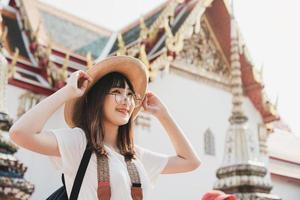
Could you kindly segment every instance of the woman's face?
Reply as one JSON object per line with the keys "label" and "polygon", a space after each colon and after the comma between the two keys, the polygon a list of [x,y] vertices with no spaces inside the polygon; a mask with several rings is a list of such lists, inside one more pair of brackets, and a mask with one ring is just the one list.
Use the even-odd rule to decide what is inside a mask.
{"label": "woman's face", "polygon": [[103,107],[104,115],[104,119],[109,122],[115,124],[116,126],[120,126],[128,123],[129,120],[131,116],[135,106],[132,102],[132,98],[134,98],[134,93],[130,89],[127,83],[126,83],[124,88],[111,88],[107,95],[105,97]]}

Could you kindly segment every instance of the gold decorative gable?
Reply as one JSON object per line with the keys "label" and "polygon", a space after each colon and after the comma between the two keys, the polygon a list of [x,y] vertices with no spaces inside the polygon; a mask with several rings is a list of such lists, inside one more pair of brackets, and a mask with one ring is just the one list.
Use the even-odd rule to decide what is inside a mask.
{"label": "gold decorative gable", "polygon": [[230,72],[228,63],[219,47],[218,43],[213,34],[204,15],[201,19],[201,27],[199,33],[193,33],[190,38],[184,40],[184,46],[177,57],[176,61],[186,66],[199,69],[198,72],[202,71],[229,78]]}

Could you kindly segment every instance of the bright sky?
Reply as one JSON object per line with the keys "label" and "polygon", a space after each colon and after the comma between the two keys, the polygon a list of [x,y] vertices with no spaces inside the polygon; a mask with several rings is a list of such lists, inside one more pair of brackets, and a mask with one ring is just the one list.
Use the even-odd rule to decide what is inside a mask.
{"label": "bright sky", "polygon": [[[296,0],[234,0],[235,6],[235,15],[247,46],[258,70],[263,66],[263,77],[267,93],[273,103],[275,102],[277,96],[279,97],[278,108],[279,112],[282,117],[290,126],[294,132],[300,135],[300,125],[299,121],[300,103],[300,94],[297,92],[300,85],[300,51],[297,49],[300,48],[300,31],[299,24],[300,14],[299,9],[300,5],[300,1]],[[153,0],[149,1],[135,0],[83,0],[41,0],[80,17],[107,28],[111,30],[118,30],[125,26],[165,1],[166,0]]]}

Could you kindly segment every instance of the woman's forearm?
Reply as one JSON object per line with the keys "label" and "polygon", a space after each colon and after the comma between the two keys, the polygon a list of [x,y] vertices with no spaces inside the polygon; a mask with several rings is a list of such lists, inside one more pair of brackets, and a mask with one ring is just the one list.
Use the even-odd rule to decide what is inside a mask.
{"label": "woman's forearm", "polygon": [[200,164],[200,161],[195,151],[189,141],[186,137],[183,132],[173,119],[169,112],[168,111],[164,111],[157,117],[162,125],[166,131],[173,145],[178,156],[184,159],[197,164]]}
{"label": "woman's forearm", "polygon": [[10,133],[16,132],[24,134],[32,134],[40,132],[43,128],[48,119],[50,118],[53,113],[69,99],[70,93],[69,95],[70,91],[65,87],[63,87],[56,92],[46,98],[33,107],[19,118],[13,125],[10,129]]}

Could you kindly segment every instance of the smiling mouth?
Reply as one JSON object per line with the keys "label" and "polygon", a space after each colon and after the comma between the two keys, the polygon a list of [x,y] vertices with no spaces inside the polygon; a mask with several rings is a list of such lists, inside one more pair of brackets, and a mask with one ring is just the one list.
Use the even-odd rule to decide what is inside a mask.
{"label": "smiling mouth", "polygon": [[126,110],[125,110],[121,109],[123,110],[117,109],[117,111],[125,115],[127,115],[129,112]]}

